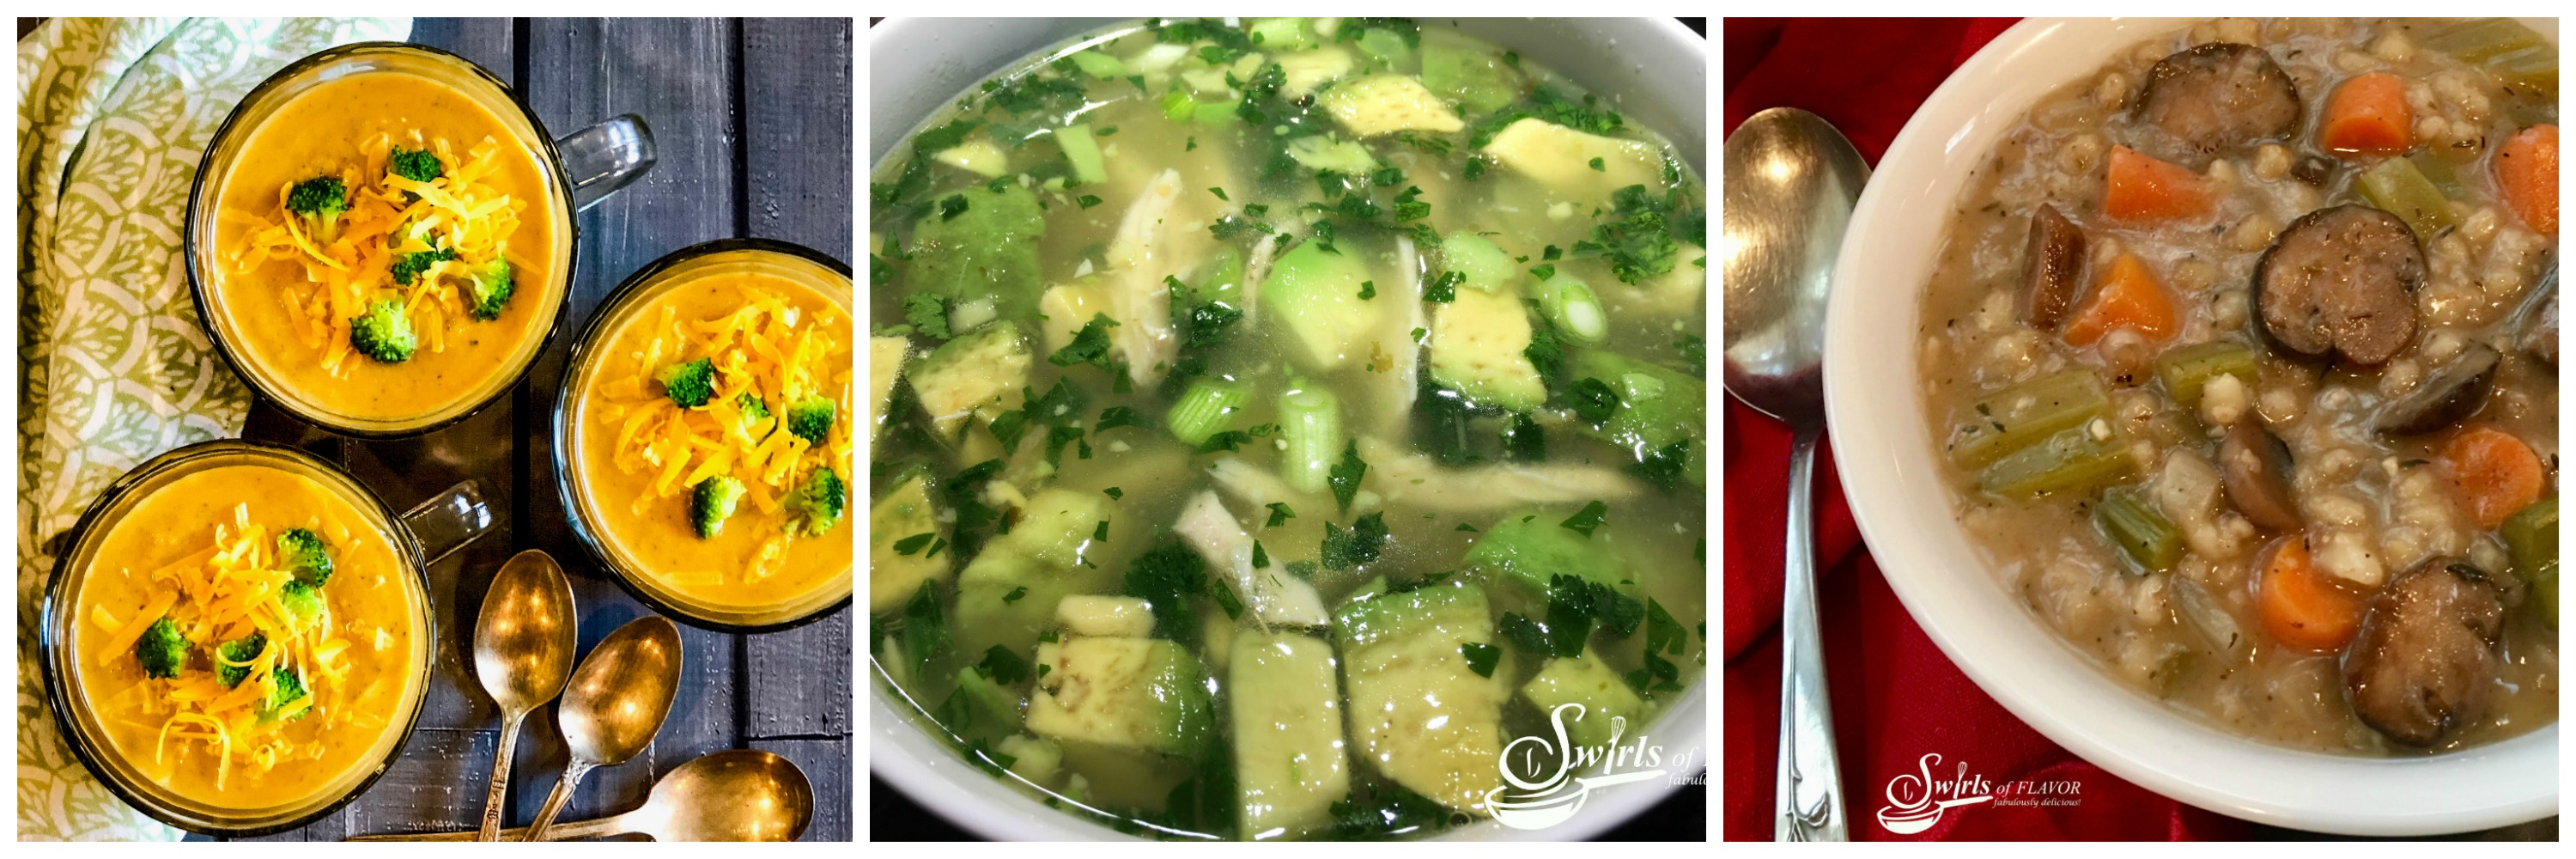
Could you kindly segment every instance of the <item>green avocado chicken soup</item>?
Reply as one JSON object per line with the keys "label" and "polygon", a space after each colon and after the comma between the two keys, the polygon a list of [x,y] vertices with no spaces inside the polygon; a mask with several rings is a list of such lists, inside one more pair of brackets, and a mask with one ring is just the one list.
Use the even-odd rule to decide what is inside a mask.
{"label": "green avocado chicken soup", "polygon": [[1571,744],[1597,750],[1663,742],[1647,729],[1701,675],[1705,658],[1704,187],[1665,139],[1537,63],[1450,29],[1398,19],[1282,18],[1135,22],[1090,35],[981,83],[875,167],[871,232],[870,653],[885,688],[976,767],[1069,813],[1143,836],[1186,838],[1375,838],[1431,835],[1481,819],[1504,785],[1501,751],[1520,737],[1513,763],[1543,777]]}

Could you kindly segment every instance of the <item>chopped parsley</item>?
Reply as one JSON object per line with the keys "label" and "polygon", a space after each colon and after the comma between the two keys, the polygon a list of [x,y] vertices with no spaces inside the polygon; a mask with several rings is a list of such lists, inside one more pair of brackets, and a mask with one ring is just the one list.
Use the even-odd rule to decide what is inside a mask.
{"label": "chopped parsley", "polygon": [[1603,524],[1606,518],[1607,506],[1603,501],[1595,500],[1590,502],[1577,513],[1560,523],[1561,527],[1578,532],[1589,538],[1599,526]]}
{"label": "chopped parsley", "polygon": [[1471,671],[1482,677],[1491,677],[1501,654],[1501,649],[1489,643],[1470,642],[1461,644],[1461,652]]}
{"label": "chopped parsley", "polygon": [[1347,570],[1378,560],[1390,535],[1383,521],[1383,513],[1372,513],[1356,519],[1348,531],[1328,521],[1320,553],[1323,566],[1337,570]]}

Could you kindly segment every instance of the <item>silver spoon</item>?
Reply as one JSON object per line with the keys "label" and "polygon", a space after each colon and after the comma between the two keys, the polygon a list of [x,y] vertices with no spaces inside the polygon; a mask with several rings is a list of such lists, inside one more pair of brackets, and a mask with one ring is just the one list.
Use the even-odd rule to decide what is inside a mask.
{"label": "silver spoon", "polygon": [[1789,425],[1795,437],[1790,463],[1783,611],[1783,683],[1775,839],[1845,841],[1849,837],[1825,675],[1815,594],[1814,524],[1810,489],[1815,448],[1825,423],[1822,374],[1824,325],[1832,271],[1850,216],[1869,171],[1846,138],[1820,117],[1792,108],[1773,108],[1749,117],[1723,145],[1723,290],[1724,385],[1738,400]]}
{"label": "silver spoon", "polygon": [[503,711],[502,730],[477,841],[497,840],[516,739],[526,715],[560,695],[571,674],[576,645],[576,613],[568,580],[560,566],[544,551],[531,549],[513,556],[495,575],[482,602],[474,635],[475,672],[480,683]]}
{"label": "silver spoon", "polygon": [[[673,770],[654,783],[643,806],[615,816],[553,826],[546,832],[545,840],[560,841],[608,837],[630,833],[647,835],[656,841],[794,841],[804,832],[813,814],[813,797],[809,781],[791,761],[772,753],[744,748],[706,754]],[[475,832],[359,836],[351,841],[473,841]],[[525,829],[510,829],[503,833],[518,841]]]}
{"label": "silver spoon", "polygon": [[623,625],[597,644],[575,672],[557,714],[571,760],[521,840],[540,841],[584,776],[594,768],[621,764],[649,746],[666,717],[681,675],[681,642],[673,622],[659,616],[645,616]]}

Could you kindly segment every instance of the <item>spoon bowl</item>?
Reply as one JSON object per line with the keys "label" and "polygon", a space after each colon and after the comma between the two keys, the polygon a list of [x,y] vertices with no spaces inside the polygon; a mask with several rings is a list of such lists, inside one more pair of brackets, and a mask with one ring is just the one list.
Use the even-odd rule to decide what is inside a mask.
{"label": "spoon bowl", "polygon": [[575,671],[557,713],[571,759],[523,840],[539,840],[581,780],[592,768],[621,764],[649,746],[667,716],[681,673],[682,645],[673,622],[659,616],[645,616],[625,624],[603,639]]}
{"label": "spoon bowl", "polygon": [[566,573],[545,551],[530,549],[515,555],[496,572],[483,600],[474,634],[475,673],[480,684],[502,710],[503,724],[478,840],[491,841],[497,837],[517,735],[527,714],[560,695],[569,679],[576,647],[576,612]]}

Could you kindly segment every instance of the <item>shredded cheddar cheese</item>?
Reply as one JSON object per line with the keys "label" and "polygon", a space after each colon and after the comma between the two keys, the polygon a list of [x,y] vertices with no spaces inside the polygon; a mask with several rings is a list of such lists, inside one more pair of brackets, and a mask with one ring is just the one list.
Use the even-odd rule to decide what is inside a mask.
{"label": "shredded cheddar cheese", "polygon": [[[613,464],[623,472],[651,476],[647,491],[631,502],[636,513],[661,504],[685,514],[692,489],[709,478],[729,475],[743,482],[745,509],[760,516],[728,527],[757,527],[763,538],[745,562],[741,576],[763,579],[777,571],[793,538],[781,513],[788,498],[815,469],[848,462],[852,448],[849,362],[832,360],[842,347],[841,320],[830,310],[818,312],[798,307],[779,291],[746,284],[734,309],[706,319],[682,318],[671,304],[635,324],[647,326],[646,337],[614,367],[629,373],[596,382],[603,405],[595,417],[614,432]],[[667,395],[655,375],[664,367],[706,358],[716,371],[713,394],[700,406],[684,408]],[[791,404],[814,396],[832,401],[835,418],[819,446],[788,430]],[[768,414],[762,416],[744,404],[745,397],[758,401]]]}
{"label": "shredded cheddar cheese", "polygon": [[[526,261],[512,254],[508,242],[528,204],[489,183],[502,164],[503,144],[488,135],[459,157],[447,139],[403,142],[404,148],[428,147],[445,171],[431,182],[418,182],[391,172],[388,162],[396,141],[386,134],[360,146],[355,161],[337,173],[349,191],[350,208],[339,216],[337,235],[327,242],[307,232],[301,220],[286,209],[294,183],[280,185],[274,208],[235,214],[255,224],[232,251],[232,275],[246,278],[276,262],[293,263],[302,280],[278,283],[279,300],[319,365],[341,376],[354,351],[350,338],[352,324],[373,302],[401,299],[424,348],[437,353],[472,320],[466,278],[471,266],[501,258],[524,270]],[[408,254],[448,250],[454,257],[431,263],[407,284],[397,282],[393,267]]]}
{"label": "shredded cheddar cheese", "polygon": [[[299,743],[279,729],[285,722],[320,710],[339,698],[350,642],[335,634],[326,584],[314,612],[302,617],[284,599],[295,578],[290,559],[280,555],[279,530],[250,520],[247,505],[238,505],[232,522],[213,525],[210,545],[146,574],[156,594],[119,622],[101,607],[91,613],[91,622],[114,630],[95,657],[102,665],[137,660],[137,645],[156,622],[167,617],[185,642],[190,655],[172,678],[145,677],[125,692],[141,692],[159,726],[152,756],[157,765],[192,754],[214,755],[217,790],[236,772],[263,774],[281,762],[319,754],[313,743]],[[227,657],[225,646],[260,635],[264,646],[240,658]],[[281,672],[293,672],[304,694],[278,702],[281,683],[294,683]],[[222,675],[227,668],[241,672],[229,687]],[[321,532],[321,522],[304,526]]]}

